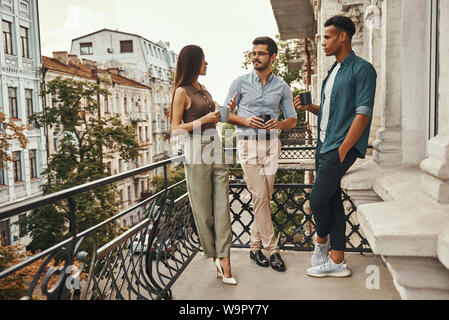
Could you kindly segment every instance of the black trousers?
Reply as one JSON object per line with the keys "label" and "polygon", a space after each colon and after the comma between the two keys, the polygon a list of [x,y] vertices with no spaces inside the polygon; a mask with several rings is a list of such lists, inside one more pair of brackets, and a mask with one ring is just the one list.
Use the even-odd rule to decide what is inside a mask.
{"label": "black trousers", "polygon": [[353,165],[357,158],[359,152],[354,148],[351,149],[342,163],[340,163],[338,148],[332,150],[322,154],[320,151],[322,144],[318,138],[315,161],[317,174],[313,188],[310,197],[310,203],[316,226],[317,235],[322,238],[330,235],[330,248],[333,250],[345,250],[346,246],[346,224],[345,213],[343,205],[341,185],[341,180],[349,168]]}

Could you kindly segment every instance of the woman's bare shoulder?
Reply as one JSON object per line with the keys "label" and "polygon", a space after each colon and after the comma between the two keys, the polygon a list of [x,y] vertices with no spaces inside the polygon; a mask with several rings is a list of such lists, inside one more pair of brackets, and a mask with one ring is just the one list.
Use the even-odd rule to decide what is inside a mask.
{"label": "woman's bare shoulder", "polygon": [[183,87],[178,87],[177,89],[176,87],[175,94],[183,95],[187,95],[187,90]]}
{"label": "woman's bare shoulder", "polygon": [[190,103],[191,105],[191,100],[185,88],[181,87],[179,87],[175,90],[174,95],[174,103],[177,104],[181,104],[183,105],[185,109],[189,109]]}

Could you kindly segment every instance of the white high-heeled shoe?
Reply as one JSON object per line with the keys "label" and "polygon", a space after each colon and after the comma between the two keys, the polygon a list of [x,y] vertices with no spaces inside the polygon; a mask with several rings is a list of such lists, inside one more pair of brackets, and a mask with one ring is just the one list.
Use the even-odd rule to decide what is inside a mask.
{"label": "white high-heeled shoe", "polygon": [[229,278],[225,278],[224,275],[224,273],[220,263],[220,261],[218,258],[215,260],[215,264],[217,268],[217,278],[220,277],[222,278],[223,283],[233,285],[237,285],[237,282],[235,278],[233,277]]}

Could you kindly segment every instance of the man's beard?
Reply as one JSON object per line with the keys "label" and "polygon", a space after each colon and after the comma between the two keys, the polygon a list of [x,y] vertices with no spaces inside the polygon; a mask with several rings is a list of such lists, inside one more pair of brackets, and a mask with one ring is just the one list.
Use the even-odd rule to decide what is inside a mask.
{"label": "man's beard", "polygon": [[262,71],[266,70],[269,66],[269,62],[264,63],[266,64],[261,63],[260,62],[258,67],[254,66],[254,64],[253,62],[254,69],[258,71]]}

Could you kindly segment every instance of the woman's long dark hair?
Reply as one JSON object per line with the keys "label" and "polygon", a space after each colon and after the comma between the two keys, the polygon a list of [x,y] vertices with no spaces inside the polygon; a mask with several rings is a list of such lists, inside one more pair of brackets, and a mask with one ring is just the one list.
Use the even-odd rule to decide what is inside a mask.
{"label": "woman's long dark hair", "polygon": [[200,74],[203,59],[204,55],[202,48],[196,45],[188,45],[183,48],[180,52],[178,57],[173,93],[172,101],[170,111],[170,122],[172,121],[173,113],[173,104],[174,96],[176,89],[182,86],[190,85],[197,79]]}

